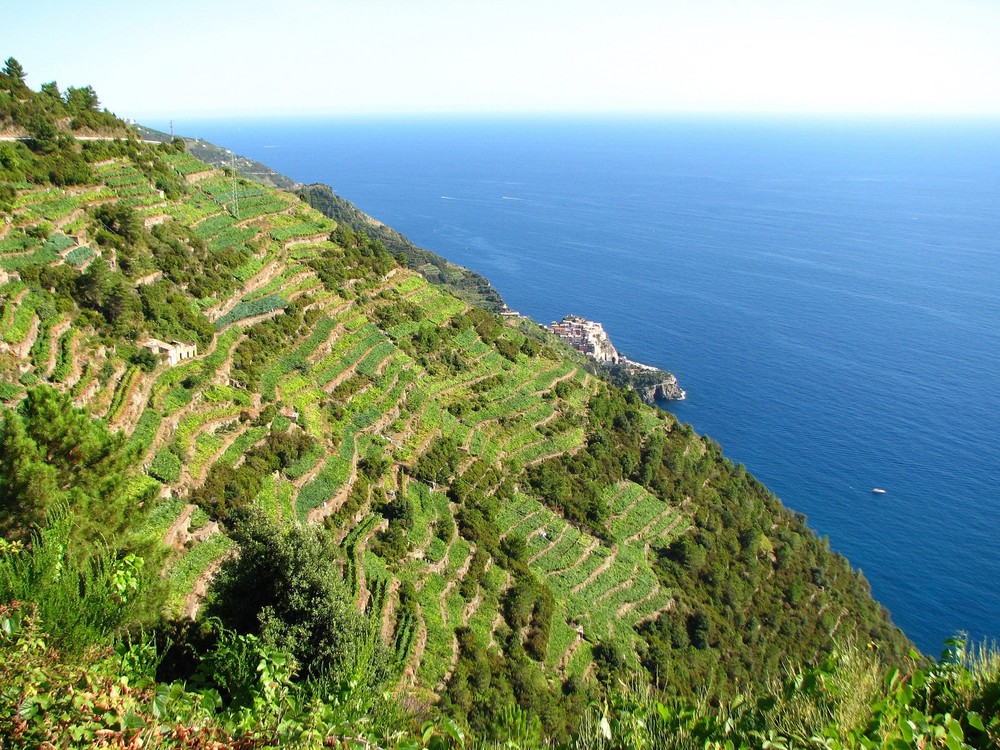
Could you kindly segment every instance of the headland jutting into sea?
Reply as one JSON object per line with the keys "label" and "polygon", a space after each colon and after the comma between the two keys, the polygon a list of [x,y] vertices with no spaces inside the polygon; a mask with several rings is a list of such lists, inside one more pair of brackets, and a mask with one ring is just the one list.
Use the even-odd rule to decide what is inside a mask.
{"label": "headland jutting into sea", "polygon": [[549,330],[578,351],[586,355],[614,375],[625,378],[643,397],[647,402],[654,405],[659,401],[682,400],[687,396],[673,374],[656,367],[631,360],[617,350],[600,322],[590,321],[579,316],[567,315],[560,321],[552,321]]}

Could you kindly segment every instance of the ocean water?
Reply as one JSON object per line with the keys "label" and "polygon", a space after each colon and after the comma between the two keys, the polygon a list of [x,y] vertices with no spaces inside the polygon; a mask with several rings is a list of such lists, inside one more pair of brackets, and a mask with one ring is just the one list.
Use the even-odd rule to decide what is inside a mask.
{"label": "ocean water", "polygon": [[1000,637],[1000,488],[1000,123],[731,120],[724,119],[386,118],[337,120],[177,122],[177,131],[224,145],[303,182],[321,182],[418,243],[489,277],[510,306],[544,324],[573,312],[602,322],[618,348],[632,358],[675,371],[689,398],[668,408],[721,443],[727,456],[744,464],[790,507],[807,515],[811,526],[863,571],[877,597],[919,648],[934,655],[959,630],[979,639]]}

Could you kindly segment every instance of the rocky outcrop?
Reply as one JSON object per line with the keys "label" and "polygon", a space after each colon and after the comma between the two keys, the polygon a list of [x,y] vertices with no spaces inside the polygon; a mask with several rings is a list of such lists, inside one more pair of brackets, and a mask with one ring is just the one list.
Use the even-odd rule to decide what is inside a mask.
{"label": "rocky outcrop", "polygon": [[666,378],[660,383],[640,389],[640,394],[647,403],[654,405],[658,402],[672,400],[681,400],[686,397],[686,393],[680,386],[675,376],[670,373],[666,373]]}

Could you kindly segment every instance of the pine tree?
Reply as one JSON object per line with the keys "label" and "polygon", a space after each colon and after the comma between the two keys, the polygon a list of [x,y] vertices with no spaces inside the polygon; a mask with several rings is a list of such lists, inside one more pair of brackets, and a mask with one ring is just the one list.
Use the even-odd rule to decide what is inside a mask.
{"label": "pine tree", "polygon": [[123,435],[111,433],[84,410],[74,407],[68,395],[46,386],[30,389],[17,412],[6,410],[0,433],[0,532],[12,538],[26,539],[32,528],[39,526],[58,503],[65,503],[74,520],[74,534],[79,541],[113,537],[128,525],[134,510],[128,506],[124,491],[127,467]]}
{"label": "pine tree", "polygon": [[34,528],[43,521],[48,510],[60,495],[55,467],[47,463],[42,449],[28,434],[23,420],[16,412],[8,411],[0,428],[0,534],[8,539],[28,540]]}
{"label": "pine tree", "polygon": [[14,57],[9,57],[5,62],[3,70],[3,75],[10,79],[11,84],[16,85],[19,83],[21,87],[26,88],[25,78],[26,74],[20,63]]}

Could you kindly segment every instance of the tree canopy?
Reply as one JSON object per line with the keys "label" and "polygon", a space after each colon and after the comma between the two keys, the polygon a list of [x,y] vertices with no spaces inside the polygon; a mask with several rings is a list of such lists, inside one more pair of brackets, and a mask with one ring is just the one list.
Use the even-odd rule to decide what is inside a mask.
{"label": "tree canopy", "polygon": [[111,538],[129,526],[138,510],[124,497],[127,463],[123,435],[111,433],[84,410],[73,406],[69,395],[47,386],[39,386],[29,390],[17,409],[3,408],[0,426],[0,533],[7,537],[26,540],[58,506],[65,505],[74,520],[74,537],[79,543],[91,542],[99,538]]}

